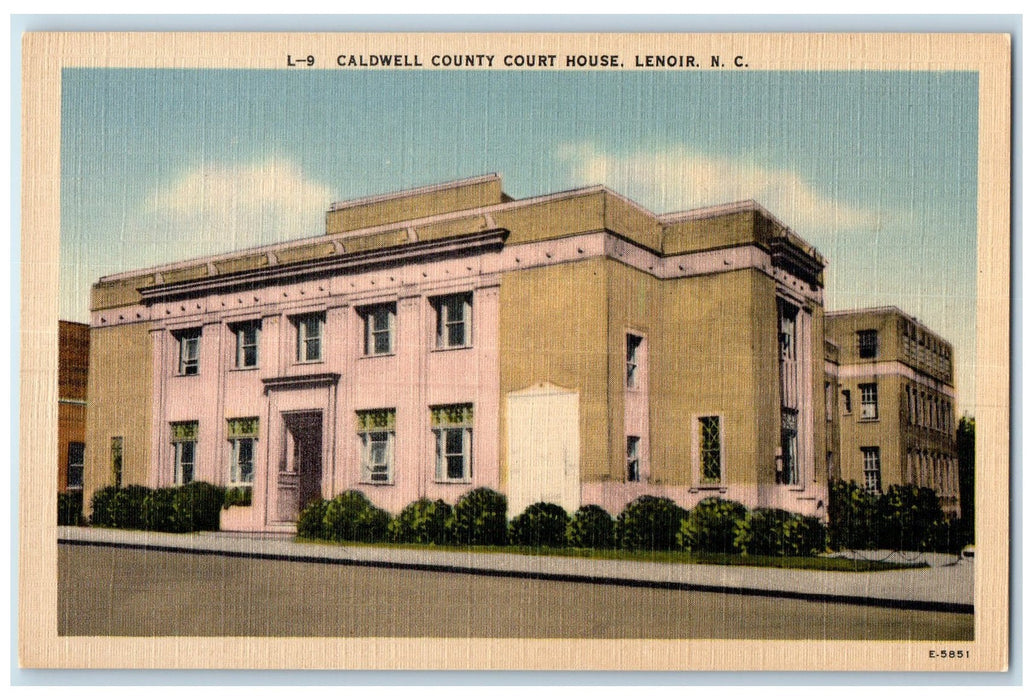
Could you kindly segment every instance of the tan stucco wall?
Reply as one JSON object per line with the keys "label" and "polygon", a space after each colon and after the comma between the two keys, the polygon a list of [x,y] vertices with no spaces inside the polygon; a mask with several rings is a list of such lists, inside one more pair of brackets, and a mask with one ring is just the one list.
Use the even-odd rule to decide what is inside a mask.
{"label": "tan stucco wall", "polygon": [[499,330],[500,390],[501,400],[499,443],[501,482],[504,486],[508,474],[506,396],[509,392],[524,389],[536,383],[547,382],[580,392],[580,464],[582,479],[600,479],[609,472],[607,437],[599,432],[607,426],[606,280],[604,260],[596,259],[581,262],[505,273],[500,281]]}
{"label": "tan stucco wall", "polygon": [[[829,338],[840,346],[840,365],[846,365],[884,361],[898,358],[902,356],[898,326],[899,313],[879,311],[871,311],[844,315],[830,315],[829,320]],[[860,358],[857,332],[863,330],[878,330],[878,353],[876,358]]]}
{"label": "tan stucco wall", "polygon": [[88,389],[89,401],[86,418],[87,434],[84,475],[85,508],[88,513],[90,497],[97,489],[112,483],[110,456],[111,437],[123,436],[123,484],[147,484],[150,466],[152,405],[152,360],[151,341],[147,324],[133,324],[113,327],[91,328]]}

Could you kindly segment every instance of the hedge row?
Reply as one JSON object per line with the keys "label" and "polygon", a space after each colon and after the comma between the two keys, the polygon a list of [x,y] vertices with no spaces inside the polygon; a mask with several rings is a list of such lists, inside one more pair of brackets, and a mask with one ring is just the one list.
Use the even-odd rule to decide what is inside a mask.
{"label": "hedge row", "polygon": [[152,489],[144,486],[134,485],[119,488],[111,486],[100,489],[94,494],[91,503],[91,524],[108,527],[173,532],[188,532],[219,529],[219,514],[226,501],[226,489],[204,482],[193,482],[183,486]]}
{"label": "hedge row", "polygon": [[666,498],[643,496],[630,503],[614,520],[607,511],[596,505],[581,506],[571,517],[561,506],[536,502],[507,524],[505,495],[486,488],[478,488],[461,497],[454,507],[441,500],[422,499],[410,504],[395,518],[373,504],[360,491],[348,491],[329,501],[316,500],[306,506],[299,517],[298,534],[302,538],[339,541],[419,543],[424,544],[499,545],[644,550],[678,550],[783,556],[808,555],[825,550],[826,530],[820,520],[777,509],[748,510],[739,503],[707,498],[691,510],[685,510]]}
{"label": "hedge row", "polygon": [[851,549],[886,549],[902,551],[925,551],[958,552],[967,544],[970,537],[960,521],[947,518],[941,509],[938,494],[932,489],[910,485],[892,485],[883,494],[872,494],[853,482],[836,481],[829,484],[829,543],[832,550]]}

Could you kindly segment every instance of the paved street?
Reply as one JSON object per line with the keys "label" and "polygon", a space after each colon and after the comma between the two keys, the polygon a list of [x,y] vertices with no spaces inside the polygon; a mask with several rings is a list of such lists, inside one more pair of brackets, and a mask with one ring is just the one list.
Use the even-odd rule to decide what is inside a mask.
{"label": "paved street", "polygon": [[973,615],[677,590],[318,563],[310,563],[61,544],[59,548],[59,635],[291,636],[384,636],[584,638],[900,639],[972,639]]}

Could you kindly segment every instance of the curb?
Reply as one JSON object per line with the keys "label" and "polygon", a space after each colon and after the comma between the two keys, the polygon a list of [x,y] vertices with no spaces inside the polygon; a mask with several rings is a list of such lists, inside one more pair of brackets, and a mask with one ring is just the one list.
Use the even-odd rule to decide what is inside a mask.
{"label": "curb", "polygon": [[933,601],[920,601],[840,594],[812,593],[750,587],[727,586],[623,577],[512,570],[482,567],[423,563],[379,561],[346,557],[331,557],[312,555],[280,554],[264,552],[229,551],[212,547],[185,547],[173,545],[96,541],[59,536],[58,544],[77,546],[88,546],[250,559],[402,570],[411,570],[508,578],[518,578],[599,585],[615,585],[619,586],[791,599],[811,602],[834,603],[917,611],[974,614],[974,604]]}

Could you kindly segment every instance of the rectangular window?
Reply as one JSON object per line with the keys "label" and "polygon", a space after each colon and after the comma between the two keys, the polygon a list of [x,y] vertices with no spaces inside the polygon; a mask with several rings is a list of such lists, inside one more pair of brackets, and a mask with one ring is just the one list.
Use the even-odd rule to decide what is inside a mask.
{"label": "rectangular window", "polygon": [[640,354],[643,337],[632,334],[626,334],[626,387],[634,389],[640,387]]}
{"label": "rectangular window", "polygon": [[199,353],[201,334],[201,328],[179,331],[175,334],[179,344],[179,358],[178,373],[181,375],[197,375],[199,370]]}
{"label": "rectangular window", "polygon": [[122,436],[116,436],[111,438],[111,449],[110,447],[112,484],[117,487],[121,487],[122,483],[123,465],[123,446],[124,440]]}
{"label": "rectangular window", "polygon": [[387,355],[393,353],[395,348],[395,336],[396,310],[394,304],[385,304],[363,309],[359,312],[363,318],[365,334],[363,351],[365,356]]}
{"label": "rectangular window", "polygon": [[785,485],[794,485],[799,483],[798,431],[798,414],[795,410],[783,408],[781,415],[781,468],[776,473],[776,482]]}
{"label": "rectangular window", "polygon": [[320,313],[298,317],[294,319],[297,333],[297,362],[318,362],[323,360],[323,335],[325,319],[324,314]]}
{"label": "rectangular window", "polygon": [[83,486],[84,456],[84,443],[80,442],[70,442],[68,445],[67,462],[67,472],[66,487],[70,490],[81,490]]}
{"label": "rectangular window", "polygon": [[469,347],[472,343],[472,294],[457,294],[434,299],[433,303],[437,314],[436,337],[436,348],[441,349],[463,347]]}
{"label": "rectangular window", "polygon": [[878,392],[876,383],[866,383],[859,386],[861,397],[861,420],[876,420],[878,417]]}
{"label": "rectangular window", "polygon": [[865,359],[876,358],[878,354],[878,332],[875,330],[862,330],[857,332],[858,340],[858,352],[860,358]]}
{"label": "rectangular window", "polygon": [[841,394],[843,398],[843,414],[851,414],[852,410],[851,390],[842,390]]}
{"label": "rectangular window", "polygon": [[628,436],[626,449],[627,467],[626,473],[628,482],[636,482],[640,481],[640,463],[639,452],[640,438],[636,436]]}
{"label": "rectangular window", "polygon": [[362,481],[369,483],[393,483],[393,475],[395,426],[396,417],[395,409],[357,411],[357,429],[362,451]]}
{"label": "rectangular window", "polygon": [[230,446],[230,468],[229,481],[230,485],[251,485],[254,480],[254,466],[255,456],[259,434],[259,417],[229,418],[227,424],[227,436]]}
{"label": "rectangular window", "polygon": [[179,486],[192,482],[194,478],[196,462],[196,447],[198,436],[198,422],[194,421],[170,423],[171,439],[174,450],[174,483]]}
{"label": "rectangular window", "polygon": [[472,404],[431,407],[431,425],[435,435],[436,451],[435,478],[439,481],[469,482],[472,478],[472,443],[473,409]]}
{"label": "rectangular window", "polygon": [[866,490],[871,493],[881,493],[881,480],[880,447],[862,447],[863,472]]}
{"label": "rectangular window", "polygon": [[250,321],[244,323],[234,324],[230,326],[235,336],[236,348],[235,367],[239,369],[258,367],[258,345],[261,326],[261,321]]}
{"label": "rectangular window", "polygon": [[720,420],[718,416],[708,416],[698,418],[701,479],[702,483],[717,483],[721,481],[721,447]]}
{"label": "rectangular window", "polygon": [[830,422],[834,419],[835,403],[835,391],[832,382],[826,380],[825,385],[825,405],[826,421]]}

